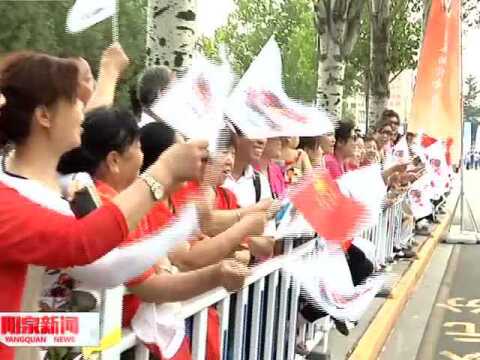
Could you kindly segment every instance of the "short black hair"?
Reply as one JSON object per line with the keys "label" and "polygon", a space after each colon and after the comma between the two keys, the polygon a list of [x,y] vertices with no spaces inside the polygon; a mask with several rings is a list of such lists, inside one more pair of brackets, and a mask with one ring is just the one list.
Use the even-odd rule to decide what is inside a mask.
{"label": "short black hair", "polygon": [[398,113],[393,110],[389,109],[387,109],[383,111],[381,118],[382,121],[389,122],[389,119],[393,117],[397,118],[398,122],[400,122],[400,118]]}
{"label": "short black hair", "polygon": [[386,118],[382,117],[375,125],[375,131],[378,132],[384,128],[388,126],[391,126],[391,124],[387,116]]}
{"label": "short black hair", "polygon": [[320,139],[317,135],[317,137],[300,137],[299,146],[297,147],[304,150],[309,149],[316,150],[320,145]]}
{"label": "short black hair", "polygon": [[168,87],[171,81],[172,71],[166,66],[152,66],[147,68],[140,76],[137,85],[137,97],[142,107],[151,107],[161,91],[165,91]]}
{"label": "short black hair", "polygon": [[338,121],[338,125],[335,131],[335,136],[336,144],[340,143],[345,143],[350,139],[352,135],[352,131],[355,127],[355,123],[353,121],[349,120]]}
{"label": "short black hair", "polygon": [[175,131],[169,126],[163,122],[154,122],[146,125],[140,129],[140,139],[142,151],[144,155],[143,163],[141,171],[144,171],[153,164],[162,153],[175,143]]}
{"label": "short black hair", "polygon": [[232,130],[229,126],[226,126],[220,130],[217,142],[217,147],[219,151],[222,151],[227,150],[231,148],[237,149],[237,138]]}
{"label": "short black hair", "polygon": [[86,172],[93,176],[97,170],[100,164],[108,155],[112,151],[116,151],[122,153],[128,149],[139,137],[139,130],[135,116],[129,111],[121,109],[101,107],[88,112],[82,125],[83,131],[81,138],[81,146],[66,153],[62,157],[58,165],[57,169],[60,173],[65,174],[80,172]]}

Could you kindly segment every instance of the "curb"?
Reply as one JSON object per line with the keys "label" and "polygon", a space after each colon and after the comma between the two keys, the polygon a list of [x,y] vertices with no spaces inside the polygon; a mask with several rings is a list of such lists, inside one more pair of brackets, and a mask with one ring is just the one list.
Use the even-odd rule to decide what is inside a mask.
{"label": "curb", "polygon": [[434,231],[429,239],[425,241],[418,254],[418,258],[413,262],[392,291],[392,298],[388,298],[377,313],[373,320],[359,341],[353,352],[348,358],[348,360],[374,360],[378,358],[392,330],[396,324],[410,296],[414,291],[417,284],[424,272],[432,257],[434,250],[439,242],[440,242],[450,220],[452,214],[448,214],[442,222]]}

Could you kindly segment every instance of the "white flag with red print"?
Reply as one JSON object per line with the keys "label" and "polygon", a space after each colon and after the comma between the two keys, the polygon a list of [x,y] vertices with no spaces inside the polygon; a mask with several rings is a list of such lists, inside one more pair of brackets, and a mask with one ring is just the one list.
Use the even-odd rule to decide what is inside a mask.
{"label": "white flag with red print", "polygon": [[429,176],[434,198],[438,198],[446,192],[449,187],[450,182],[449,175],[449,168],[446,159],[446,146],[442,141],[438,141],[427,147],[424,151],[426,163],[426,169]]}
{"label": "white flag with red print", "polygon": [[230,96],[226,111],[228,116],[244,135],[250,138],[267,138],[283,136],[317,136],[334,131],[333,119],[324,111],[312,106],[308,106],[289,98],[283,89],[282,80],[282,60],[279,46],[272,37],[254,60]]}
{"label": "white flag with red print", "polygon": [[354,199],[363,205],[366,210],[358,228],[357,233],[374,226],[378,223],[380,214],[382,210],[387,192],[387,188],[382,176],[382,171],[379,164],[375,164],[368,166],[359,168],[359,169],[347,172],[336,180],[342,193]]}
{"label": "white flag with red print", "polygon": [[191,67],[184,77],[173,82],[169,89],[152,106],[151,110],[157,117],[189,139],[204,140],[209,140],[210,146],[214,147],[220,129],[224,128],[224,109],[227,97],[232,87],[234,76],[229,66],[214,64],[198,53],[194,57]]}
{"label": "white flag with red print", "polygon": [[430,176],[426,174],[413,183],[408,192],[408,197],[413,215],[415,219],[419,219],[423,218],[432,214],[433,210],[433,206],[431,202],[432,194],[432,189],[430,183]]}
{"label": "white flag with red print", "polygon": [[116,0],[77,0],[73,6],[69,11],[67,17],[66,28],[68,32],[75,33],[83,31],[92,26],[114,15],[116,11]]}
{"label": "white flag with red print", "polygon": [[405,136],[402,136],[395,146],[394,145],[389,153],[388,151],[385,161],[385,168],[388,168],[398,164],[402,164],[410,162],[410,157],[409,153],[408,144]]}
{"label": "white flag with red print", "polygon": [[298,281],[307,298],[337,320],[346,321],[358,321],[366,311],[371,302],[382,287],[385,281],[385,275],[372,275],[362,284],[354,286],[348,264],[344,252],[341,248],[331,246],[323,249],[315,253],[313,257],[306,259],[297,259],[286,265],[285,271],[291,275],[295,281]]}

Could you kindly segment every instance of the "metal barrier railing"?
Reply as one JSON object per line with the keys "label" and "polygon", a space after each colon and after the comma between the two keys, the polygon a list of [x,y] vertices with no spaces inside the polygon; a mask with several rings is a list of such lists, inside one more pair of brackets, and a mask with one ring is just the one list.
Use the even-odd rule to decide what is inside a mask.
{"label": "metal barrier railing", "polygon": [[[192,319],[193,323],[191,341],[192,360],[205,360],[207,329],[207,311],[210,306],[215,306],[219,314],[221,350],[224,360],[265,359],[290,360],[295,358],[297,344],[302,343],[309,351],[320,344],[323,352],[328,353],[328,335],[333,323],[326,317],[314,323],[307,323],[298,320],[298,302],[300,294],[300,284],[281,269],[294,258],[313,256],[316,244],[316,238],[297,247],[293,246],[293,240],[284,240],[284,254],[271,259],[254,267],[251,276],[247,279],[245,288],[234,294],[230,294],[223,289],[215,289],[181,304],[184,319]],[[375,266],[387,265],[394,257],[393,247],[411,240],[411,233],[402,228],[402,200],[384,210],[377,225],[363,232],[363,236],[375,245]],[[125,288],[120,287],[103,292],[102,334],[106,336],[121,327],[122,302]],[[135,360],[149,360],[149,350],[139,341],[130,329],[123,329],[121,341],[101,353],[102,360],[119,360],[121,353],[128,349],[135,347]]]}

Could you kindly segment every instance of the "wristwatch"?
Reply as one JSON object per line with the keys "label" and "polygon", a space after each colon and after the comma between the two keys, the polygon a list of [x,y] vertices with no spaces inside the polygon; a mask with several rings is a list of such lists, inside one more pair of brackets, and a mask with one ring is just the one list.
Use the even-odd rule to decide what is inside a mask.
{"label": "wristwatch", "polygon": [[152,175],[147,172],[145,172],[140,175],[140,177],[147,185],[148,186],[155,201],[160,201],[164,196],[165,190],[163,185],[155,179]]}

